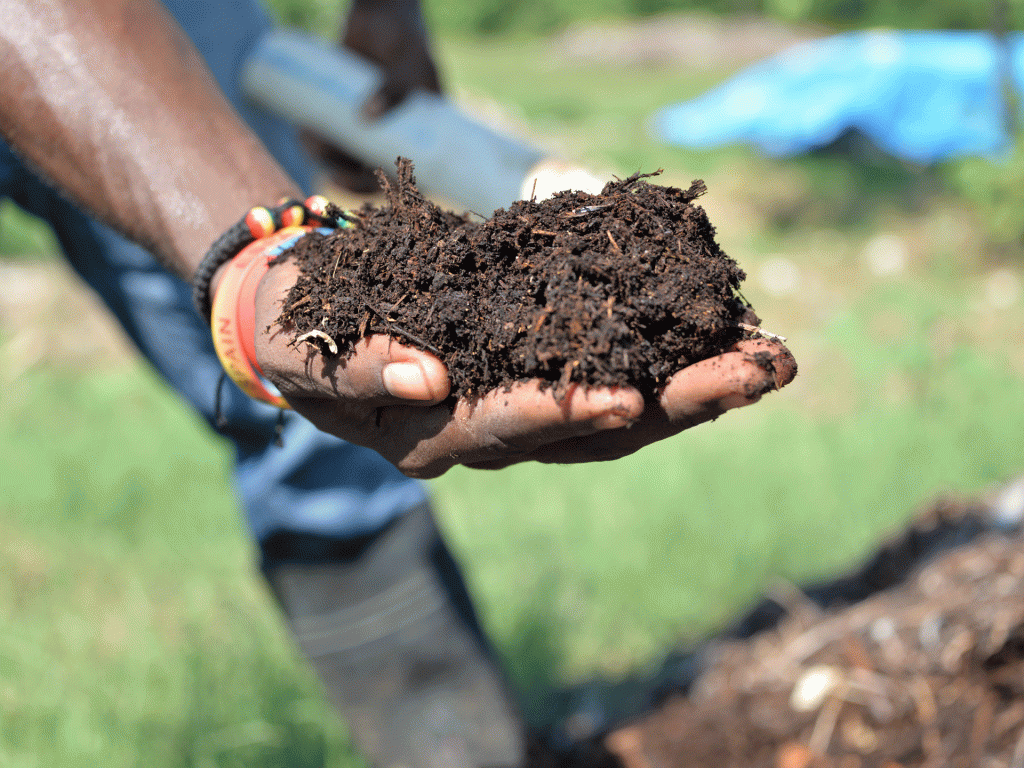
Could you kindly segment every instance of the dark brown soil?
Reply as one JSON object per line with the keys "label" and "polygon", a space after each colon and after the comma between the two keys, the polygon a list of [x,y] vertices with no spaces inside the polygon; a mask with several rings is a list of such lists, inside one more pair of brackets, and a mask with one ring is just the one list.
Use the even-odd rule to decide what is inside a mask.
{"label": "dark brown soil", "polygon": [[1024,764],[1024,538],[991,534],[938,557],[914,573],[908,581],[844,609],[821,613],[794,592],[789,615],[774,629],[756,634],[751,639],[717,642],[708,666],[687,694],[671,698],[659,710],[613,732],[606,741],[628,768],[934,768],[1017,768]]}
{"label": "dark brown soil", "polygon": [[571,382],[635,386],[650,399],[673,373],[692,363],[722,353],[746,335],[739,322],[757,321],[738,289],[745,273],[716,245],[713,226],[695,200],[706,190],[702,181],[685,190],[648,183],[649,174],[608,182],[601,195],[562,193],[544,202],[520,201],[480,222],[445,212],[418,194],[410,162],[399,160],[397,183],[385,183],[388,204],[381,208],[366,206],[351,216],[352,226],[329,234],[310,234],[285,256],[299,263],[302,275],[284,305],[280,322],[293,324],[297,336],[316,329],[335,339],[343,359],[361,337],[383,332],[438,355],[449,368],[453,397],[473,397],[520,380],[539,378],[561,390]]}

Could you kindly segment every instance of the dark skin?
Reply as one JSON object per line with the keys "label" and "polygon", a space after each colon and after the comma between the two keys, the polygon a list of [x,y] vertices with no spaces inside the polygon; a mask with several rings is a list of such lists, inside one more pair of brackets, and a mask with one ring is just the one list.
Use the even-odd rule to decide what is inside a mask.
{"label": "dark skin", "polygon": [[[155,0],[0,0],[0,90],[0,128],[13,147],[75,201],[126,235],[152,250],[168,269],[189,280],[209,245],[250,207],[301,193],[219,93],[191,43]],[[282,299],[296,279],[295,267],[286,263],[270,270],[257,291],[257,360],[297,411],[322,430],[378,451],[410,476],[435,477],[458,463],[493,469],[528,460],[569,463],[617,458],[761,398],[762,393],[788,384],[797,370],[791,354],[778,343],[759,339],[741,343],[734,351],[682,370],[671,379],[656,406],[646,407],[637,390],[576,387],[561,401],[534,380],[475,402],[459,401],[453,410],[441,404],[450,391],[446,367],[434,356],[381,335],[365,339],[344,367],[325,366],[323,360],[291,345],[291,333],[274,326]],[[769,352],[768,360],[753,357],[756,350]]]}
{"label": "dark skin", "polygon": [[432,56],[419,4],[408,0],[353,0],[347,20],[340,37],[340,44],[383,66],[384,77],[378,92],[362,107],[364,117],[369,120],[377,119],[402,101],[412,90],[419,89],[435,93],[441,93],[440,78]]}
{"label": "dark skin", "polygon": [[[347,17],[339,35],[339,44],[380,67],[383,75],[381,85],[361,108],[362,118],[369,121],[377,120],[404,100],[412,91],[419,90],[441,94],[440,77],[432,56],[419,2],[408,0],[353,0]],[[302,135],[307,147],[321,163],[333,183],[352,192],[367,194],[380,191],[375,169],[365,165],[340,148],[320,139],[312,132],[304,131]]]}

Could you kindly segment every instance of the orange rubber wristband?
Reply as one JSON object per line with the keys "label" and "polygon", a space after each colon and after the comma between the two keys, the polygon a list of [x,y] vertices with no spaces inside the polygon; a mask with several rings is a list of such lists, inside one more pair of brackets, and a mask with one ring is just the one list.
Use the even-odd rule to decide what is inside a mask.
{"label": "orange rubber wristband", "polygon": [[282,396],[269,390],[255,357],[255,294],[259,283],[269,269],[270,262],[314,227],[296,226],[281,229],[246,246],[227,265],[212,304],[211,327],[216,353],[226,373],[247,396],[287,410],[289,405]]}

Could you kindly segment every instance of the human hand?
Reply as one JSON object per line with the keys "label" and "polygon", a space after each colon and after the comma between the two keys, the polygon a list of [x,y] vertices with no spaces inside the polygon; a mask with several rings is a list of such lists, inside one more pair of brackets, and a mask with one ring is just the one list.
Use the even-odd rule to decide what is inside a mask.
{"label": "human hand", "polygon": [[[440,79],[432,55],[418,0],[354,0],[339,38],[339,44],[359,54],[380,67],[383,77],[378,88],[361,107],[361,115],[368,121],[378,120],[415,90],[441,93]],[[322,162],[334,183],[353,192],[367,193],[379,190],[374,169],[364,165],[344,150],[305,130],[303,137],[307,146]]]}
{"label": "human hand", "polygon": [[369,98],[362,108],[363,115],[369,120],[378,119],[416,90],[441,93],[441,82],[432,55],[418,0],[353,0],[339,43],[381,67],[383,74],[383,81],[375,94]]}
{"label": "human hand", "polygon": [[695,363],[674,374],[661,392],[657,404],[647,404],[639,416],[623,427],[608,429],[583,438],[569,438],[538,445],[528,456],[500,458],[479,462],[463,462],[480,469],[499,469],[524,460],[532,460],[544,463],[575,463],[618,459],[631,454],[646,446],[708,421],[716,419],[726,411],[757,403],[765,393],[785,387],[797,374],[797,364],[789,350],[778,341],[758,338],[738,342],[730,352]]}
{"label": "human hand", "polygon": [[453,407],[445,401],[450,390],[446,368],[437,357],[379,334],[360,341],[351,357],[343,362],[322,355],[314,345],[295,347],[293,330],[276,325],[282,302],[299,275],[297,265],[287,262],[272,266],[260,285],[256,301],[256,356],[264,373],[278,388],[293,408],[320,429],[378,452],[409,476],[435,478],[459,463],[480,468],[499,468],[530,460],[552,463],[574,463],[620,458],[644,446],[721,415],[729,409],[755,403],[767,391],[786,385],[795,375],[796,365],[788,351],[778,342],[763,340],[742,341],[733,351],[686,368],[672,377],[656,405],[645,406],[642,394],[631,388],[589,388],[571,385],[561,399],[538,381],[521,382],[508,391],[496,390],[476,401],[460,400]]}

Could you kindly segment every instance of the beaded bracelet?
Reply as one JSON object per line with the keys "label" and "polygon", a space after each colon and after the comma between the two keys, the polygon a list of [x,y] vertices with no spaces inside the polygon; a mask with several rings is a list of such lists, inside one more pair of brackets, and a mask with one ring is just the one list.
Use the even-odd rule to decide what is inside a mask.
{"label": "beaded bracelet", "polygon": [[346,215],[321,195],[310,196],[304,203],[294,199],[284,198],[274,208],[254,207],[238,222],[229,228],[215,241],[198,266],[193,278],[193,299],[196,309],[206,321],[210,321],[212,305],[210,290],[212,278],[218,269],[233,258],[245,247],[255,241],[270,235],[282,227],[295,226],[306,224],[337,228]]}
{"label": "beaded bracelet", "polygon": [[[215,350],[226,374],[249,396],[283,409],[290,408],[286,400],[268,389],[255,355],[255,299],[257,287],[274,259],[315,227],[339,227],[346,217],[342,211],[321,196],[312,196],[304,204],[294,200],[283,200],[273,209],[255,207],[239,222],[218,238],[197,269],[193,285],[193,297],[198,311],[210,322]],[[226,264],[226,268],[215,296],[210,297],[210,284],[213,274]],[[216,411],[220,422],[220,386],[218,386]]]}
{"label": "beaded bracelet", "polygon": [[211,316],[211,330],[216,353],[226,374],[249,397],[285,409],[290,407],[284,398],[268,389],[255,355],[255,295],[258,284],[269,269],[271,261],[308,231],[310,227],[284,227],[272,235],[254,242],[242,249],[226,266],[212,305]]}

